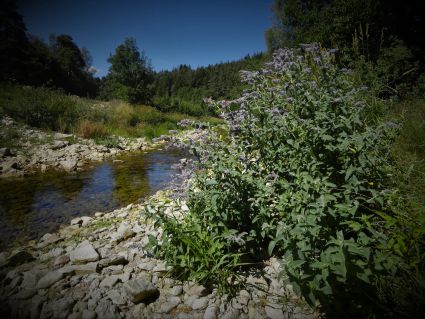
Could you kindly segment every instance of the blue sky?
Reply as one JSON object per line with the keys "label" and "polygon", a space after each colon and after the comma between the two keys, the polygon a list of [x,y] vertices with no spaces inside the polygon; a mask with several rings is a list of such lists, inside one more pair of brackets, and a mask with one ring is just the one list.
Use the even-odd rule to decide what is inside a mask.
{"label": "blue sky", "polygon": [[69,34],[80,47],[85,46],[93,57],[93,66],[100,70],[98,76],[106,75],[108,68],[107,58],[126,37],[134,37],[140,50],[145,52],[155,70],[171,69],[181,64],[187,64],[194,67],[239,59],[248,54],[257,53],[265,50],[264,32],[272,23],[272,0],[162,0],[120,1],[110,0],[106,1],[96,0],[77,1],[49,0],[18,0],[18,9],[23,18],[29,33],[48,39],[49,34]]}

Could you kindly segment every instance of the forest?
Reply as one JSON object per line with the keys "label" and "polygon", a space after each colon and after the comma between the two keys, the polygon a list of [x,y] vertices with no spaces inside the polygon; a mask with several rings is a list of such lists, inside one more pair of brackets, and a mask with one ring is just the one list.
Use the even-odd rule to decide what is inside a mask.
{"label": "forest", "polygon": [[[225,127],[210,127],[210,135],[190,146],[199,164],[192,189],[187,193],[189,214],[183,221],[171,218],[166,213],[167,207],[147,207],[148,211],[164,231],[161,241],[152,240],[153,253],[167,261],[179,279],[197,281],[206,286],[214,285],[221,294],[231,294],[238,287],[241,273],[273,256],[283,261],[284,271],[282,275],[307,302],[330,318],[415,318],[425,313],[425,25],[423,6],[418,1],[372,0],[275,0],[273,6],[273,25],[264,32],[267,50],[240,59],[197,68],[185,64],[171,70],[154,71],[148,58],[133,37],[127,37],[109,56],[110,69],[105,77],[97,78],[88,49],[78,47],[70,34],[52,35],[48,43],[28,33],[13,1],[4,1],[0,15],[0,81],[3,92],[19,95],[24,85],[55,94],[74,95],[99,101],[125,101],[129,106],[122,118],[127,117],[114,132],[133,134],[129,127],[151,120],[145,118],[147,111],[167,119],[166,131],[185,116],[211,116],[203,119],[225,123]],[[42,122],[49,114],[41,112],[35,122],[51,129],[69,131],[71,127],[58,127],[56,120]],[[94,115],[89,120],[108,124],[107,115],[102,120]],[[0,113],[13,114],[12,108],[2,107]],[[80,115],[74,115],[76,124]],[[72,116],[65,112],[61,116]]]}

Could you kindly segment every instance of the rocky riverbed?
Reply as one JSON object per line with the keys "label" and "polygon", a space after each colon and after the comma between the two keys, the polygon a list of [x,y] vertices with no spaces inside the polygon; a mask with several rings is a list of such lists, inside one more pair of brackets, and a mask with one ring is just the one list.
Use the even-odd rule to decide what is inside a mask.
{"label": "rocky riverbed", "polygon": [[142,138],[132,138],[116,137],[114,143],[115,145],[111,147],[96,144],[93,139],[83,139],[71,134],[66,134],[55,132],[46,132],[41,130],[18,124],[8,117],[3,117],[0,121],[0,139],[9,143],[12,147],[0,147],[0,177],[23,176],[38,170],[45,171],[49,169],[65,170],[69,172],[83,170],[85,165],[91,161],[101,161],[126,151],[148,150],[166,141],[167,137],[160,138],[152,142]]}
{"label": "rocky riverbed", "polygon": [[[238,292],[235,297],[219,296],[215,289],[209,289],[191,282],[181,282],[166,276],[168,269],[164,261],[155,259],[148,250],[149,236],[160,237],[162,229],[156,229],[151,222],[144,214],[144,203],[125,207],[109,213],[98,212],[92,217],[80,217],[71,221],[70,225],[64,226],[56,233],[44,235],[39,241],[31,241],[26,245],[0,254],[0,295],[1,313],[7,318],[200,318],[208,319],[221,318],[317,318],[318,314],[313,311],[300,299],[294,294],[290,286],[277,279],[280,268],[279,262],[273,258],[266,262],[260,271],[246,275],[246,287]],[[169,213],[184,215],[188,209],[183,200],[172,200],[159,192],[146,201],[168,206]]]}

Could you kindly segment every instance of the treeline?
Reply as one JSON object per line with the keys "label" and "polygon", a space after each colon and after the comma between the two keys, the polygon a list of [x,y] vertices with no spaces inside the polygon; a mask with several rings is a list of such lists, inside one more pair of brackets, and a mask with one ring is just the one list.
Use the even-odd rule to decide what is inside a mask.
{"label": "treeline", "polygon": [[153,105],[164,111],[175,110],[179,112],[188,113],[195,115],[200,115],[208,111],[202,100],[206,97],[211,97],[215,99],[229,99],[236,98],[243,91],[243,86],[240,81],[239,71],[244,70],[253,70],[261,68],[266,58],[265,54],[259,53],[251,56],[249,55],[238,61],[222,63],[194,69],[186,65],[181,65],[173,70],[156,73],[153,85],[154,89]]}
{"label": "treeline", "polygon": [[424,74],[425,60],[425,40],[423,33],[425,26],[422,4],[418,1],[409,0],[405,2],[390,0],[276,0],[273,7],[275,22],[272,28],[268,29],[265,33],[269,51],[284,47],[295,47],[300,44],[316,42],[327,48],[334,48],[339,50],[340,63],[354,69],[361,71],[362,80],[372,84],[377,82],[386,95],[396,95],[404,97],[425,93],[425,78]]}
{"label": "treeline", "polygon": [[210,113],[203,101],[205,97],[224,99],[235,97],[244,89],[239,80],[239,71],[259,69],[266,58],[266,54],[260,53],[251,56],[249,55],[238,61],[221,63],[195,69],[187,65],[181,65],[171,71],[154,72],[147,56],[138,48],[135,38],[127,38],[118,46],[108,59],[110,67],[107,75],[100,79],[94,77],[96,70],[91,66],[92,57],[86,48],[80,48],[69,35],[51,35],[48,43],[28,33],[21,15],[17,12],[15,1],[9,0],[1,4],[0,21],[0,57],[1,69],[0,82],[12,83],[37,87],[42,86],[62,90],[67,93],[85,97],[97,98],[105,100],[120,99],[130,103],[151,105],[162,111],[175,111],[197,116]]}
{"label": "treeline", "polygon": [[35,86],[46,86],[61,89],[68,93],[83,96],[96,97],[98,90],[98,85],[90,67],[91,57],[87,49],[78,47],[70,35],[50,35],[49,44],[34,36],[28,34],[21,16],[17,13],[15,1],[6,0],[1,6],[0,15],[0,81]]}

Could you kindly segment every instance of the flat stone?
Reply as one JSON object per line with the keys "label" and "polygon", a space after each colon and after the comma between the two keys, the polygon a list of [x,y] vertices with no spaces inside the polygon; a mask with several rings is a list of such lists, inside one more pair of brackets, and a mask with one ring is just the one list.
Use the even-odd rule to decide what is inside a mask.
{"label": "flat stone", "polygon": [[119,281],[119,277],[115,275],[111,275],[102,280],[99,285],[101,287],[111,288],[112,287]]}
{"label": "flat stone", "polygon": [[126,260],[125,256],[119,255],[111,255],[113,256],[108,256],[108,257],[99,261],[99,266],[103,268],[106,267],[108,267],[114,265],[124,265],[128,263],[127,258]]}
{"label": "flat stone", "polygon": [[268,318],[273,319],[281,319],[285,316],[283,316],[283,312],[281,308],[276,308],[272,306],[268,305],[265,306],[265,311],[268,317]]}
{"label": "flat stone", "polygon": [[125,305],[127,301],[123,294],[122,294],[117,290],[111,290],[107,292],[107,295],[115,305],[120,306]]}
{"label": "flat stone", "polygon": [[50,146],[50,149],[55,150],[56,150],[66,147],[69,143],[70,142],[59,140],[55,140],[57,141],[54,141],[53,145]]}
{"label": "flat stone", "polygon": [[145,299],[158,296],[160,291],[149,281],[145,278],[137,278],[128,281],[123,285],[124,289],[132,302],[136,303],[140,302]]}
{"label": "flat stone", "polygon": [[75,272],[75,274],[80,275],[89,274],[97,272],[99,270],[98,263],[96,262],[91,262],[93,263],[89,263],[81,265],[74,265],[72,266]]}
{"label": "flat stone", "polygon": [[63,273],[59,271],[51,271],[41,278],[40,279],[37,284],[37,289],[44,289],[49,287],[55,283],[60,280],[64,277],[64,273]]}
{"label": "flat stone", "polygon": [[204,298],[195,299],[192,303],[191,305],[192,309],[197,310],[205,309],[207,307],[209,300],[207,298],[203,297]]}
{"label": "flat stone", "polygon": [[122,222],[118,228],[117,232],[116,233],[112,235],[113,240],[119,242],[123,240],[127,239],[134,236],[135,234],[130,225],[126,222]]}
{"label": "flat stone", "polygon": [[89,241],[86,240],[79,244],[70,254],[70,260],[74,263],[84,263],[91,262],[99,260],[99,255]]}
{"label": "flat stone", "polygon": [[158,312],[163,313],[167,313],[171,312],[171,310],[178,306],[181,302],[180,298],[176,297],[171,297],[163,302],[160,307],[158,311]]}

